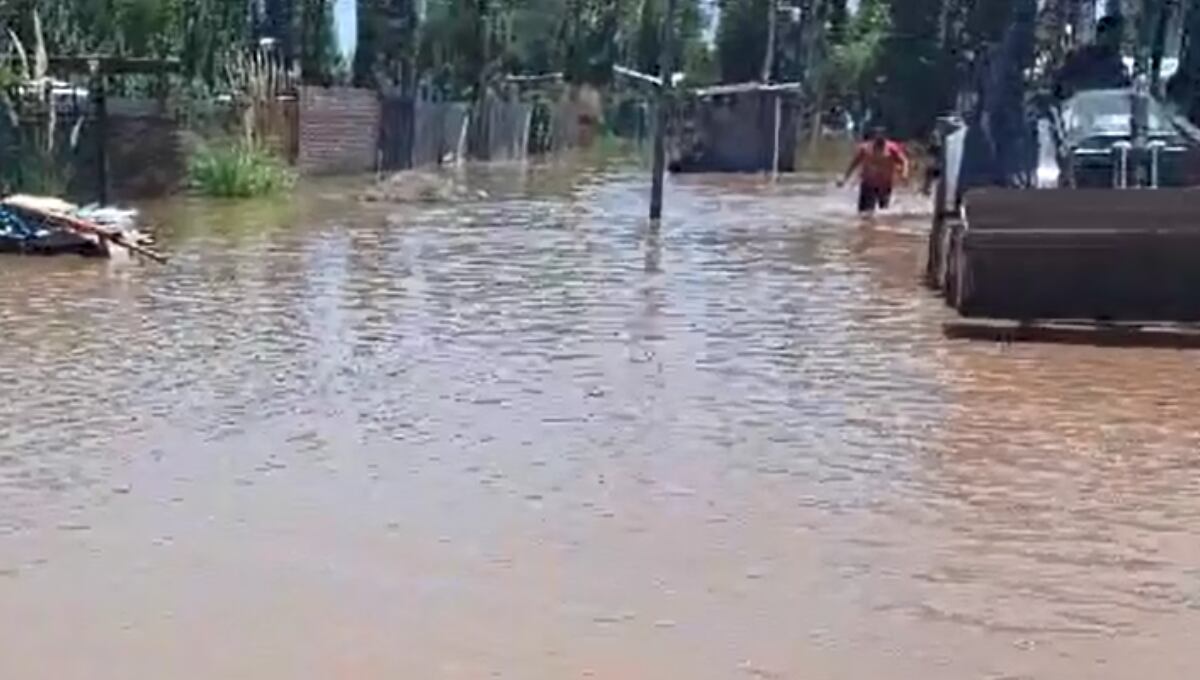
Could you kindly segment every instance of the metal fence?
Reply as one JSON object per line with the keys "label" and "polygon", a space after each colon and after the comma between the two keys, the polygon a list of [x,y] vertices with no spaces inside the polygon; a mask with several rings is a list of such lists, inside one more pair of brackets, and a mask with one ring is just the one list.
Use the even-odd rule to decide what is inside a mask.
{"label": "metal fence", "polygon": [[395,96],[383,96],[380,101],[381,108],[379,166],[383,171],[394,171],[417,167],[455,163],[465,160],[471,109],[468,104],[456,102],[433,102],[407,99]]}
{"label": "metal fence", "polygon": [[473,158],[491,161],[517,161],[526,159],[528,155],[533,106],[527,102],[503,100],[495,97],[487,97],[478,106],[472,117],[471,138],[468,146]]}
{"label": "metal fence", "polygon": [[109,110],[103,121],[97,118],[94,107],[85,102],[57,105],[52,123],[47,110],[27,109],[18,113],[15,127],[8,111],[0,109],[0,192],[25,191],[63,195],[82,202],[89,202],[108,197],[135,199],[165,194],[177,190],[184,181],[185,165],[177,120],[165,110],[158,100],[133,100],[109,99]]}
{"label": "metal fence", "polygon": [[[254,123],[260,140],[304,173],[387,171],[460,163],[469,159],[500,162],[524,161],[532,155],[553,154],[586,143],[597,134],[614,134],[625,139],[646,140],[652,131],[653,109],[643,101],[623,101],[602,114],[610,120],[603,131],[593,109],[563,97],[537,95],[526,97],[492,95],[477,103],[414,100],[367,90],[303,88],[294,95],[281,98],[260,109]],[[89,202],[102,194],[101,183],[110,188],[114,197],[129,199],[168,193],[184,185],[186,170],[184,136],[207,138],[232,135],[243,122],[229,107],[216,106],[209,117],[189,118],[170,112],[161,100],[127,100],[110,98],[104,124],[98,122],[94,108],[87,100],[57,110],[53,159],[35,159],[39,137],[47,127],[46,115],[23,110],[19,126],[11,126],[7,113],[0,110],[0,191],[35,187]]]}

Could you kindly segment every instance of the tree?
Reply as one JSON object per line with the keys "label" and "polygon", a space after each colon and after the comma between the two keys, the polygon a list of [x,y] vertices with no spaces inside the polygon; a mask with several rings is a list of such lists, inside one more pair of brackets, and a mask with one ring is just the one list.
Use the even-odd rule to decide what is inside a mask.
{"label": "tree", "polygon": [[223,77],[223,66],[231,52],[248,45],[252,30],[244,5],[236,0],[180,0],[180,42],[178,52],[186,75],[211,85]]}
{"label": "tree", "polygon": [[[698,0],[678,0],[676,35],[670,60],[688,74],[690,80],[706,81],[712,78],[712,56],[702,36],[706,18]],[[661,39],[661,26],[666,5],[665,0],[642,0],[637,7],[637,16],[628,18],[630,22],[636,22],[636,27],[628,31],[633,37],[629,52],[629,59],[639,71],[659,76],[659,63]]]}
{"label": "tree", "polygon": [[505,29],[500,47],[504,68],[510,73],[545,74],[560,70],[565,56],[565,48],[558,35],[564,21],[566,4],[560,0],[526,0],[504,4],[502,11]]}
{"label": "tree", "polygon": [[892,28],[882,44],[880,78],[878,82],[878,105],[881,121],[897,136],[915,136],[927,134],[932,127],[937,115],[948,109],[954,97],[953,79],[949,78],[948,59],[940,44],[939,17],[941,0],[906,0],[891,3],[889,12]]}
{"label": "tree", "polygon": [[829,0],[828,4],[829,26],[829,39],[831,45],[840,45],[845,41],[847,28],[849,24],[849,14],[847,0]]}
{"label": "tree", "polygon": [[54,54],[108,54],[144,57],[176,57],[181,60],[183,73],[186,77],[213,84],[220,78],[223,62],[227,55],[248,45],[253,29],[250,6],[246,0],[9,0],[0,4],[0,20],[24,39],[31,39],[30,12],[35,6],[43,17],[47,50]]}
{"label": "tree", "polygon": [[728,83],[754,81],[760,77],[766,50],[767,26],[764,20],[772,0],[721,0],[720,5],[721,16],[717,36],[717,61],[721,80]]}
{"label": "tree", "polygon": [[435,0],[430,2],[426,21],[420,37],[420,69],[431,76],[435,85],[444,95],[457,98],[471,96],[478,88],[485,69],[485,63],[492,51],[484,42],[491,40],[491,33],[486,29],[490,19],[485,15],[491,10],[490,4],[480,0]]}
{"label": "tree", "polygon": [[390,86],[414,87],[417,55],[419,50],[418,11],[416,0],[358,0],[358,38],[354,64],[354,83],[361,87]]}
{"label": "tree", "polygon": [[302,0],[300,46],[300,61],[302,77],[305,83],[327,85],[331,84],[341,58],[338,52],[334,31],[333,10],[329,0]]}
{"label": "tree", "polygon": [[290,65],[297,55],[295,35],[296,31],[295,0],[261,0],[260,8],[261,12],[256,18],[256,35],[260,38],[270,38],[275,41],[277,53],[282,57],[284,63]]}
{"label": "tree", "polygon": [[619,0],[568,0],[568,10],[565,14],[560,39],[564,47],[564,74],[568,82],[581,84],[604,85],[612,79],[612,67],[617,61],[617,40],[619,29],[620,8]]}
{"label": "tree", "polygon": [[875,88],[875,82],[880,70],[879,63],[883,47],[891,26],[891,16],[888,6],[879,0],[864,0],[857,14],[839,31],[834,31],[837,12],[831,18],[829,58],[817,76],[819,90],[824,103],[848,112],[860,122],[866,115],[871,103],[870,95]]}

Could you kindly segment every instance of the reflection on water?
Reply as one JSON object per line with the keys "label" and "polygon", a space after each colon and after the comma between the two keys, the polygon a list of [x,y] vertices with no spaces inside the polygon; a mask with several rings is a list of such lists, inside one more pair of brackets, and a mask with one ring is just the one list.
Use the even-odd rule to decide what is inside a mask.
{"label": "reflection on water", "polygon": [[642,220],[647,181],[639,171],[548,166],[470,169],[467,180],[489,197],[463,205],[394,209],[347,202],[348,184],[313,184],[291,202],[250,207],[190,201],[150,207],[173,265],[121,267],[75,260],[6,259],[0,265],[0,640],[0,677],[853,678],[1183,677],[1195,658],[1187,630],[1200,623],[1200,478],[1195,461],[1200,398],[1185,387],[1197,373],[1190,353],[948,343],[938,333],[943,309],[917,286],[924,220],[920,215],[858,222],[849,196],[820,178],[686,177],[668,191],[669,220],[656,230]]}

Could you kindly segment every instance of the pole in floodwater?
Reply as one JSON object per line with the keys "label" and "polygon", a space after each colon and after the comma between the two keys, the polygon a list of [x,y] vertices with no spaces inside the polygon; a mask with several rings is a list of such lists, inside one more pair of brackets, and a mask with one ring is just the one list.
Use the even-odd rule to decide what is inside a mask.
{"label": "pole in floodwater", "polygon": [[96,177],[96,185],[97,200],[100,205],[107,205],[109,201],[109,185],[107,147],[108,125],[107,95],[105,77],[101,63],[97,60],[92,60],[89,65],[91,77],[91,93],[94,109],[94,121]]}
{"label": "pole in floodwater", "polygon": [[662,30],[662,38],[660,42],[659,71],[661,82],[659,86],[653,154],[652,183],[650,210],[650,220],[661,220],[666,162],[666,131],[669,121],[673,67],[674,27],[676,0],[668,0]]}
{"label": "pole in floodwater", "polygon": [[779,173],[780,157],[781,133],[782,92],[776,92],[774,98],[774,123],[771,172],[772,181],[777,181]]}

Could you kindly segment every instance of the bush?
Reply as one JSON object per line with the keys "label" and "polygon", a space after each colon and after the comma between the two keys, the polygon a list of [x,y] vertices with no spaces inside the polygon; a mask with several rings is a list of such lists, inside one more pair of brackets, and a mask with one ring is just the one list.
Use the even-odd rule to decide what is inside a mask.
{"label": "bush", "polygon": [[246,198],[270,195],[292,188],[297,176],[284,162],[268,150],[244,144],[203,145],[193,153],[189,166],[189,180],[193,189],[204,195],[223,198]]}

